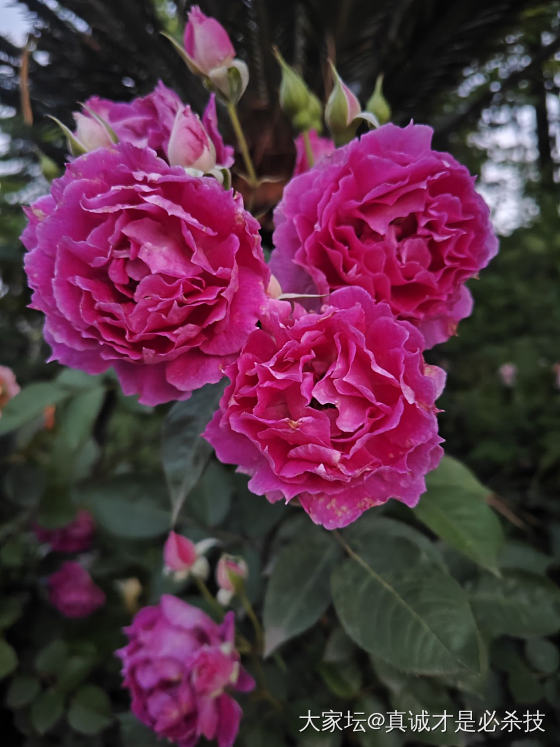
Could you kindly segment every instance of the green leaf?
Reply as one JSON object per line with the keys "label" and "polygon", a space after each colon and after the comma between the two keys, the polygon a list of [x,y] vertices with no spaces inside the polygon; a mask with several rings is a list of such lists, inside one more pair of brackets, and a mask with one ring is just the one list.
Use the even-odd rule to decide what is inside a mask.
{"label": "green leaf", "polygon": [[329,573],[340,554],[338,546],[327,532],[314,525],[298,536],[282,550],[273,569],[265,595],[263,618],[265,633],[265,655],[269,655],[283,643],[311,627],[325,610],[330,602]]}
{"label": "green leaf", "polygon": [[0,421],[0,435],[7,433],[42,415],[45,407],[59,403],[68,397],[71,392],[59,386],[56,382],[38,382],[25,387],[19,394],[8,402],[2,412],[2,417]]}
{"label": "green leaf", "polygon": [[557,670],[560,662],[560,656],[558,647],[549,640],[541,638],[535,638],[527,641],[525,648],[525,652],[528,662],[538,671],[547,674],[551,674]]}
{"label": "green leaf", "polygon": [[545,574],[547,570],[554,562],[554,558],[537,550],[526,542],[514,541],[508,541],[504,547],[499,560],[501,569],[517,569],[539,574]]}
{"label": "green leaf", "polygon": [[169,528],[169,512],[161,507],[163,495],[161,482],[150,479],[142,479],[129,475],[123,475],[106,482],[88,486],[80,489],[80,495],[75,497],[90,508],[101,526],[114,535],[130,539],[144,539],[158,537],[167,532]]}
{"label": "green leaf", "polygon": [[42,736],[51,729],[61,717],[64,709],[64,699],[61,693],[53,689],[48,689],[40,694],[34,701],[31,708],[31,722],[35,730]]}
{"label": "green leaf", "polygon": [[45,473],[42,469],[33,464],[28,463],[20,464],[11,465],[7,471],[4,480],[4,486],[7,496],[15,503],[26,508],[35,506],[41,498],[44,492],[46,481]]}
{"label": "green leaf", "polygon": [[188,494],[198,481],[212,452],[212,447],[201,435],[217,406],[224,388],[224,383],[206,385],[193,394],[188,401],[176,403],[168,413],[163,426],[161,451],[164,470],[169,490],[172,507],[172,523],[174,523]]}
{"label": "green leaf", "polygon": [[188,494],[185,504],[186,513],[208,527],[214,527],[224,520],[229,510],[231,503],[231,497],[234,487],[232,479],[232,473],[216,461],[210,461],[196,487]]}
{"label": "green leaf", "polygon": [[68,648],[66,643],[62,640],[54,640],[45,646],[38,654],[35,660],[35,668],[37,672],[43,675],[55,676],[61,671],[66,661],[68,654]]}
{"label": "green leaf", "polygon": [[86,685],[79,689],[71,701],[67,716],[69,723],[73,729],[82,734],[92,736],[99,733],[112,724],[111,702],[105,692],[95,685]]}
{"label": "green leaf", "polygon": [[503,634],[525,638],[551,635],[560,630],[560,591],[548,578],[527,573],[511,571],[505,574],[501,578],[485,575],[473,586],[471,593],[472,606],[481,626],[494,636]]}
{"label": "green leaf", "polygon": [[318,670],[323,680],[328,688],[335,696],[346,699],[350,699],[355,697],[359,693],[362,682],[362,678],[360,669],[355,662],[350,661],[342,662],[323,662],[318,665]]}
{"label": "green leaf", "polygon": [[489,492],[464,465],[450,457],[444,457],[436,470],[427,476],[427,490],[414,510],[415,516],[425,523],[433,532],[454,548],[485,568],[496,571],[498,566],[498,557],[504,541],[503,532],[499,519],[485,501]]}
{"label": "green leaf", "polygon": [[69,692],[74,691],[79,684],[87,677],[93,668],[94,664],[92,657],[88,657],[73,655],[66,660],[60,670],[57,677],[57,688],[62,692]]}
{"label": "green leaf", "polygon": [[16,710],[25,706],[32,702],[38,694],[41,688],[38,678],[31,675],[20,675],[13,678],[8,689],[6,697],[6,704],[11,709]]}
{"label": "green leaf", "polygon": [[12,673],[16,668],[18,663],[18,659],[15,651],[5,640],[0,638],[0,679],[1,679]]}
{"label": "green leaf", "polygon": [[68,459],[68,456],[74,454],[82,447],[89,437],[104,401],[105,395],[105,387],[98,386],[78,393],[66,404],[57,419],[58,423],[56,449],[60,457]]}
{"label": "green leaf", "polygon": [[332,577],[333,599],[337,613],[346,632],[357,644],[380,659],[405,672],[434,675],[465,671],[478,672],[482,665],[476,625],[465,593],[456,581],[428,558],[411,541],[381,533],[372,532],[368,544],[353,540],[361,535],[361,530],[345,532],[352,557],[336,567]]}
{"label": "green leaf", "polygon": [[118,714],[118,719],[120,723],[120,734],[122,741],[123,747],[162,747],[162,742],[158,739],[157,735],[145,726],[130,712]]}
{"label": "green leaf", "polygon": [[7,629],[21,617],[22,613],[22,603],[18,597],[3,597],[0,601],[0,629]]}

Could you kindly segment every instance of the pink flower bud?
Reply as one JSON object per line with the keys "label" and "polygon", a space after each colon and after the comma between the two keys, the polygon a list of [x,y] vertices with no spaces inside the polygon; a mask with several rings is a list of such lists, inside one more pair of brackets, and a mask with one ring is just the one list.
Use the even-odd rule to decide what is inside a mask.
{"label": "pink flower bud", "polygon": [[[314,164],[318,162],[322,156],[326,155],[334,151],[335,147],[333,141],[328,138],[320,137],[315,130],[310,130],[308,133]],[[310,168],[307,157],[304,138],[302,133],[295,139],[296,155],[296,161],[293,176],[303,173]]]}
{"label": "pink flower bud", "polygon": [[506,362],[499,367],[498,372],[500,378],[504,386],[510,388],[514,386],[516,381],[517,373],[517,367],[514,363]]}
{"label": "pink flower bud", "polygon": [[19,393],[20,389],[13,372],[10,368],[4,366],[0,366],[0,418],[1,416],[1,411],[8,401],[14,397]]}
{"label": "pink flower bud", "polygon": [[113,144],[113,140],[109,131],[102,123],[93,117],[86,114],[78,113],[74,113],[73,116],[76,123],[76,128],[74,136],[87,152],[103,147],[109,147]]}
{"label": "pink flower bud", "polygon": [[555,388],[560,390],[560,362],[559,364],[558,362],[553,364],[552,368],[555,378]]}
{"label": "pink flower bud", "polygon": [[215,68],[229,65],[235,57],[235,50],[225,29],[216,19],[208,17],[202,12],[198,6],[193,6],[189,12],[188,19],[184,35],[184,48],[192,71],[206,75]]}
{"label": "pink flower bud", "polygon": [[215,94],[211,94],[209,100],[202,117],[202,123],[215,148],[216,154],[216,163],[218,167],[227,168],[231,167],[234,162],[234,151],[233,147],[225,145],[218,126],[218,118],[216,108],[216,99]]}
{"label": "pink flower bud", "polygon": [[248,574],[248,567],[244,559],[228,555],[222,555],[218,563],[216,571],[216,580],[219,588],[229,592],[235,592],[238,582],[247,578]]}
{"label": "pink flower bud", "polygon": [[172,571],[188,571],[193,567],[197,560],[197,551],[195,545],[191,540],[184,536],[171,531],[164,545],[164,562],[166,567]]}
{"label": "pink flower bud", "polygon": [[106,598],[104,593],[93,581],[90,575],[80,564],[73,562],[67,562],[54,574],[48,578],[49,597],[52,604],[65,616],[71,618],[77,618],[86,617],[105,603]]}
{"label": "pink flower bud", "polygon": [[203,172],[210,172],[216,166],[216,151],[213,143],[198,116],[192,112],[191,107],[187,105],[177,112],[171,132],[167,149],[168,160],[171,166],[182,166],[199,170]]}
{"label": "pink flower bud", "polygon": [[56,529],[49,529],[41,526],[35,523],[32,528],[37,538],[40,542],[48,544],[52,551],[70,553],[86,551],[91,545],[95,529],[95,522],[90,512],[85,509],[81,509],[71,523]]}

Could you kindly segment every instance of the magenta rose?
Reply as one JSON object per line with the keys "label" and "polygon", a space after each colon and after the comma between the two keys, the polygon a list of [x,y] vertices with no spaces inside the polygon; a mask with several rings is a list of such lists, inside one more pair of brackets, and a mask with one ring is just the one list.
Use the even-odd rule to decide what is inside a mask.
{"label": "magenta rose", "polygon": [[134,99],[130,102],[117,102],[94,96],[85,101],[84,113],[76,113],[76,138],[83,143],[86,150],[110,145],[107,132],[100,123],[88,114],[88,110],[98,115],[109,124],[120,142],[127,142],[141,148],[150,147],[163,159],[170,161],[169,146],[173,130],[177,131],[176,120],[179,112],[187,112],[191,125],[188,129],[188,135],[181,138],[186,144],[181,147],[182,155],[186,152],[194,152],[192,163],[184,163],[185,158],[177,158],[177,136],[170,160],[175,164],[191,166],[199,159],[209,139],[215,151],[215,161],[210,166],[209,171],[215,165],[228,168],[233,164],[233,147],[225,146],[219,131],[214,93],[211,95],[201,121],[181,100],[177,94],[159,81],[153,92],[144,97]]}
{"label": "magenta rose", "polygon": [[244,208],[240,196],[223,189],[214,178],[189,176],[182,167],[171,167],[152,152],[124,143],[109,149],[97,149],[72,161],[63,176],[53,182],[50,194],[41,198],[25,211],[30,221],[21,238],[28,250],[24,261],[29,283],[34,292],[31,306],[46,313],[44,337],[52,348],[52,359],[95,375],[113,366],[126,394],[139,393],[141,402],[151,405],[188,398],[193,390],[222,378],[224,366],[235,358],[265,308],[269,272],[263,257],[258,223]]}
{"label": "magenta rose", "polygon": [[[316,163],[324,156],[334,152],[335,146],[332,140],[319,136],[315,130],[310,130],[308,133],[314,163]],[[301,134],[295,139],[296,155],[296,159],[293,176],[303,173],[310,168],[308,161],[303,134]]]}
{"label": "magenta rose", "polygon": [[387,302],[398,317],[411,322],[422,331],[428,348],[454,334],[458,321],[471,314],[472,298],[464,284],[489,262],[497,251],[497,240],[492,230],[487,206],[474,189],[474,178],[451,155],[431,150],[432,131],[429,127],[411,124],[404,128],[388,124],[353,141],[290,182],[275,213],[274,249],[271,260],[271,269],[285,292],[328,294],[332,290],[349,285],[359,285],[369,292],[375,300]]}
{"label": "magenta rose", "polygon": [[219,747],[231,747],[235,741],[242,712],[238,703],[227,693],[231,690],[246,692],[254,688],[254,679],[240,666],[240,658],[234,643],[234,614],[230,611],[219,626],[202,611],[171,595],[163,595],[158,605],[142,608],[125,631],[129,639],[128,645],[116,652],[123,664],[124,685],[131,690],[133,713],[160,736],[166,738],[182,747],[193,747],[201,736],[217,740]]}
{"label": "magenta rose", "polygon": [[48,529],[36,523],[32,526],[35,534],[40,542],[49,544],[52,551],[70,553],[86,551],[91,545],[95,528],[95,524],[92,516],[90,512],[84,509],[78,512],[74,520],[65,526],[55,529]]}
{"label": "magenta rose", "polygon": [[75,562],[65,562],[58,571],[49,577],[48,581],[49,597],[52,604],[65,616],[71,618],[80,618],[88,616],[97,609],[105,604],[106,597],[103,591],[95,584],[87,571],[79,564]]}
{"label": "magenta rose", "polygon": [[320,313],[306,313],[297,306],[292,317],[287,302],[276,302],[260,328],[251,334],[239,358],[225,371],[231,380],[223,395],[220,408],[204,433],[221,461],[239,465],[238,471],[251,475],[249,489],[271,501],[298,499],[313,521],[329,529],[342,527],[357,519],[366,509],[394,498],[413,507],[425,489],[425,474],[437,466],[442,454],[434,403],[443,386],[445,375],[441,369],[426,365],[421,354],[425,342],[417,329],[409,323],[397,320],[386,303],[377,303],[362,289],[351,287],[334,292]]}

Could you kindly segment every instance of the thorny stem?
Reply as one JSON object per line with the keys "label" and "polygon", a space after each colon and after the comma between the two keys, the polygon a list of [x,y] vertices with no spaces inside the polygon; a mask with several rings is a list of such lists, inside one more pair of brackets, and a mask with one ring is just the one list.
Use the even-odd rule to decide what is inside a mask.
{"label": "thorny stem", "polygon": [[303,131],[303,139],[306,156],[307,164],[310,169],[314,164],[314,158],[310,139],[309,130]]}
{"label": "thorny stem", "polygon": [[246,138],[245,138],[237,112],[235,104],[231,102],[227,104],[227,110],[237,139],[247,172],[249,185],[254,189],[258,186],[258,179],[256,173],[250,154]]}

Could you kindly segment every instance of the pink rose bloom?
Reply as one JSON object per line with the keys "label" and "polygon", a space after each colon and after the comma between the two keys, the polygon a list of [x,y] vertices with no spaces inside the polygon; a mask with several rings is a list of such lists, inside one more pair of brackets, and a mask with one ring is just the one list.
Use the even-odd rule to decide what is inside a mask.
{"label": "pink rose bloom", "polygon": [[[227,168],[233,164],[233,148],[225,145],[218,129],[215,96],[211,95],[202,118],[202,125],[196,115],[184,104],[176,93],[159,81],[153,92],[144,97],[135,99],[130,102],[116,102],[94,96],[85,102],[84,113],[74,114],[77,124],[76,137],[81,141],[86,138],[88,151],[96,147],[110,145],[106,131],[94,118],[87,115],[87,109],[97,114],[110,125],[120,142],[127,142],[141,148],[148,147],[154,149],[161,158],[172,160],[169,156],[170,139],[175,125],[178,112],[188,109],[190,114],[189,121],[194,132],[186,143],[190,145],[190,150],[196,150],[195,159],[200,158],[208,138],[215,149],[215,161],[210,167],[217,165]],[[178,164],[192,166],[193,162],[185,164],[183,158],[176,157],[172,165]],[[184,156],[185,145],[182,145],[182,155]],[[177,142],[173,156],[177,155]]]}
{"label": "pink rose bloom", "polygon": [[114,366],[125,394],[140,394],[140,401],[149,405],[188,398],[193,390],[222,378],[224,366],[235,358],[266,306],[269,272],[264,260],[257,221],[244,208],[240,196],[223,189],[213,177],[190,177],[182,167],[171,167],[153,153],[124,143],[109,149],[97,149],[70,162],[64,175],[53,182],[50,194],[41,198],[25,211],[30,221],[21,238],[28,250],[24,261],[29,283],[33,291],[32,307],[46,313],[44,336],[52,348],[52,359],[95,375]]}
{"label": "pink rose bloom", "polygon": [[17,383],[15,375],[11,369],[5,366],[0,366],[0,416],[3,408],[7,403],[10,400],[20,392],[20,388]]}
{"label": "pink rose bloom", "polygon": [[71,618],[80,618],[88,616],[97,609],[105,604],[106,597],[103,591],[95,584],[87,571],[79,564],[75,562],[65,562],[58,571],[49,577],[48,584],[50,602],[65,616]]}
{"label": "pink rose bloom", "polygon": [[208,75],[213,69],[229,65],[235,59],[235,50],[227,32],[217,20],[207,16],[200,10],[199,6],[194,6],[189,10],[188,19],[184,34],[184,46],[186,54],[193,72]]}
{"label": "pink rose bloom", "polygon": [[451,155],[431,150],[432,131],[429,127],[411,124],[404,128],[387,124],[340,149],[313,168],[289,182],[275,214],[274,246],[270,266],[285,292],[328,294],[332,290],[349,285],[360,285],[378,301],[387,301],[398,318],[412,322],[424,335],[427,348],[445,340],[456,331],[457,322],[471,313],[472,298],[464,283],[486,265],[497,252],[497,241],[490,224],[488,207],[474,189],[474,178]]}
{"label": "pink rose bloom", "polygon": [[[335,150],[335,146],[332,140],[319,136],[315,130],[309,130],[309,137],[314,161],[315,165],[323,156],[333,152]],[[301,133],[295,140],[296,154],[296,161],[294,169],[293,176],[296,176],[308,170],[309,166],[303,136]]]}
{"label": "pink rose bloom", "polygon": [[234,646],[234,614],[227,613],[222,624],[218,625],[202,611],[171,595],[163,595],[158,605],[142,608],[126,631],[129,639],[128,645],[116,652],[123,663],[124,685],[131,690],[133,713],[159,736],[164,737],[182,747],[193,747],[202,735],[209,740],[216,739],[220,747],[231,747],[235,741],[242,712],[237,702],[228,694],[228,690],[249,691],[254,687],[254,680],[240,665],[240,657]]}
{"label": "pink rose bloom", "polygon": [[85,551],[91,546],[95,528],[95,524],[92,515],[88,510],[82,509],[77,514],[74,520],[67,525],[56,529],[51,529],[45,528],[36,523],[32,526],[34,532],[40,542],[49,544],[52,550],[56,552],[72,553]]}
{"label": "pink rose bloom", "polygon": [[154,91],[144,97],[134,99],[130,102],[117,102],[95,96],[89,98],[85,103],[84,114],[89,109],[98,115],[109,124],[117,136],[120,142],[128,142],[141,148],[149,147],[156,151],[160,157],[167,157],[167,147],[177,111],[185,106],[177,94],[159,81]]}
{"label": "pink rose bloom", "polygon": [[436,467],[442,455],[434,402],[443,387],[445,375],[441,369],[426,365],[422,356],[424,341],[417,329],[407,322],[396,320],[387,304],[375,302],[362,288],[351,287],[335,291],[320,313],[306,313],[297,306],[292,317],[287,302],[276,302],[260,328],[251,334],[239,358],[225,371],[231,380],[222,397],[221,407],[203,433],[223,462],[239,465],[238,471],[251,475],[249,489],[273,502],[284,498],[287,502],[297,497],[312,520],[328,529],[342,527],[356,520],[366,509],[394,498],[414,507],[425,488],[425,474]]}

